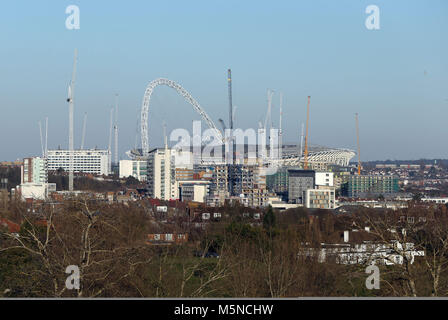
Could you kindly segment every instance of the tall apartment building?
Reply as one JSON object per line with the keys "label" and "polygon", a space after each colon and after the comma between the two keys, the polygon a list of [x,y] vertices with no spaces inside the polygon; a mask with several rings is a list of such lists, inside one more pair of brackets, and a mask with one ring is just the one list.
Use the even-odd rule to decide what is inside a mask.
{"label": "tall apartment building", "polygon": [[268,190],[280,195],[286,195],[287,197],[288,189],[288,178],[289,180],[288,172],[288,168],[286,167],[282,167],[277,170],[277,172],[271,175],[266,176],[266,181]]}
{"label": "tall apartment building", "polygon": [[360,198],[367,197],[391,194],[399,191],[398,181],[398,177],[394,176],[361,175],[352,175],[348,177],[348,181],[343,185],[342,191],[343,195],[355,198],[362,197]]}
{"label": "tall apartment building", "polygon": [[30,183],[38,184],[42,184],[47,183],[48,176],[47,165],[47,159],[39,157],[35,157],[33,158],[24,158],[23,163],[21,167],[21,184]]}
{"label": "tall apartment building", "polygon": [[119,163],[119,177],[122,178],[126,178],[130,176],[134,177],[136,179],[142,182],[146,181],[147,177],[147,161],[145,160],[120,160]]}
{"label": "tall apartment building", "polygon": [[177,199],[179,198],[179,193],[175,181],[175,159],[173,150],[168,148],[164,148],[162,149],[154,149],[150,151],[147,161],[147,184],[148,192],[150,197],[164,200]]}
{"label": "tall apartment building", "polygon": [[233,191],[234,195],[238,196],[245,205],[252,207],[265,206],[268,201],[268,192],[266,186],[266,177],[261,167],[257,165],[238,164],[233,166],[225,165],[215,165],[211,181],[212,183],[210,190],[210,196],[209,198],[216,202],[218,198],[221,205],[222,204],[222,200],[231,196],[229,190],[230,179],[229,179],[231,170],[233,170],[232,174],[233,180]]}
{"label": "tall apartment building", "polygon": [[[110,175],[109,161],[111,156],[110,151],[104,150],[91,149],[89,150],[73,150],[73,171],[76,173],[88,173],[98,175]],[[70,150],[48,150],[47,154],[48,168],[49,171],[55,171],[61,168],[65,171],[69,171],[70,167]]]}
{"label": "tall apartment building", "polygon": [[56,191],[56,185],[53,183],[49,184],[48,181],[47,158],[35,157],[33,158],[25,158],[21,167],[21,184],[16,188],[22,199],[34,199],[43,200],[46,198],[49,191]]}
{"label": "tall apartment building", "polygon": [[315,171],[311,170],[288,169],[288,174],[288,198],[290,203],[304,204],[304,200],[303,198],[304,192],[308,189],[314,189],[315,185]]}

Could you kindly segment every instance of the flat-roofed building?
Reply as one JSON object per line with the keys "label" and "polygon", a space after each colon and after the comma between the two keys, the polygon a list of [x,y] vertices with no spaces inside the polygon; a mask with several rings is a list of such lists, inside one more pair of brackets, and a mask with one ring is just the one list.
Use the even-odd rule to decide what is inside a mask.
{"label": "flat-roofed building", "polygon": [[149,152],[147,162],[147,171],[148,169],[147,184],[148,192],[150,197],[165,200],[178,199],[178,192],[175,181],[175,159],[171,149],[167,148],[162,148],[158,149],[154,149]]}
{"label": "flat-roofed building", "polygon": [[147,161],[145,160],[120,160],[119,165],[119,177],[122,178],[126,178],[130,176],[131,176],[138,180],[142,182],[146,181],[147,177]]}
{"label": "flat-roofed building", "polygon": [[290,203],[304,204],[303,197],[304,192],[308,189],[314,189],[315,185],[315,171],[311,170],[289,169],[288,172],[288,199]]}
{"label": "flat-roofed building", "polygon": [[357,198],[372,197],[376,197],[380,195],[385,195],[397,192],[399,191],[398,180],[398,176],[362,175],[352,175],[348,177],[348,181],[343,185],[343,194],[349,197]]}
{"label": "flat-roofed building", "polygon": [[[78,173],[86,173],[98,175],[110,175],[109,161],[111,156],[109,150],[103,150],[91,149],[89,150],[73,150],[73,172]],[[70,168],[70,150],[48,150],[47,154],[48,168],[49,171],[55,171],[61,168],[68,172]]]}
{"label": "flat-roofed building", "polygon": [[34,157],[30,158],[24,158],[23,163],[21,167],[21,184],[28,183],[42,184],[47,182],[48,173],[47,170],[47,159],[39,157]]}
{"label": "flat-roofed building", "polygon": [[315,189],[307,189],[304,193],[304,203],[307,208],[316,209],[335,209],[335,192],[334,188],[330,189],[326,189],[323,187]]}

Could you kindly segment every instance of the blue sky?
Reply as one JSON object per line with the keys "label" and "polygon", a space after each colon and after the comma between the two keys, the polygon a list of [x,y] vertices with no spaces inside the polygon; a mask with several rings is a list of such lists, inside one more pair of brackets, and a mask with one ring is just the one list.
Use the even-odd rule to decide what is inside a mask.
{"label": "blue sky", "polygon": [[[359,112],[362,160],[448,158],[444,141],[448,134],[448,128],[445,124],[448,114],[448,2],[444,0],[419,1],[406,0],[384,1],[375,0],[251,1],[212,1],[208,0],[176,1],[17,1],[3,2],[0,12],[0,161],[41,154],[38,121],[49,117],[49,148],[68,145],[68,107],[65,101],[71,74],[74,47],[79,50],[75,113],[75,145],[80,146],[83,114],[88,112],[86,146],[108,147],[109,111],[114,102],[114,93],[119,92],[120,158],[125,158],[124,152],[135,145],[137,121],[146,84],[159,77],[166,77],[180,83],[194,96],[218,125],[218,118],[228,119],[226,69],[232,67],[234,104],[238,107],[235,127],[256,128],[265,115],[267,87],[284,93],[284,141],[298,142],[301,122],[305,119],[306,97],[311,94],[310,144],[356,149],[354,113]],[[191,123],[200,117],[170,88],[157,88],[151,101],[150,124],[150,144],[154,146],[162,143],[162,121],[167,121],[168,130],[176,128],[191,129]],[[65,26],[65,9],[70,3],[80,7],[80,30],[67,30]],[[366,18],[365,7],[375,3],[380,9],[380,30],[367,30],[364,24]],[[278,95],[274,95],[273,124],[278,125]]]}

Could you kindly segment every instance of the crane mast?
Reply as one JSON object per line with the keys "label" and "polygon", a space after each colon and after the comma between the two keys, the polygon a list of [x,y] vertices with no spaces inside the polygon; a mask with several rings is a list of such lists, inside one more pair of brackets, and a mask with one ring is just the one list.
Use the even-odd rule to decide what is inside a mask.
{"label": "crane mast", "polygon": [[300,159],[303,155],[303,147],[304,131],[304,124],[302,121],[301,126],[300,144],[299,157]]}
{"label": "crane mast", "polygon": [[42,157],[45,157],[44,146],[43,141],[42,130],[41,121],[39,121],[38,124],[39,125],[40,137],[42,153]]}
{"label": "crane mast", "polygon": [[74,157],[73,152],[74,154],[74,143],[73,139],[74,139],[73,135],[74,127],[73,123],[74,119],[74,101],[75,85],[76,73],[77,55],[78,53],[76,48],[74,54],[74,59],[72,77],[71,82],[69,88],[69,92],[67,102],[69,102],[69,191],[73,191],[73,169],[74,165],[73,163]]}
{"label": "crane mast", "polygon": [[84,148],[85,139],[86,131],[87,114],[87,113],[84,114],[83,127],[82,136],[81,140],[81,144],[80,149],[83,150]]}
{"label": "crane mast", "polygon": [[307,109],[306,129],[305,140],[304,160],[304,169],[307,170],[308,168],[308,141],[309,123],[310,104],[310,96],[308,96]]}
{"label": "crane mast", "polygon": [[279,142],[278,140],[279,148],[279,157],[281,160],[282,156],[282,146],[283,148],[282,141],[282,119],[283,114],[282,110],[283,100],[283,95],[284,94],[280,93],[280,102],[279,109],[280,113],[279,124]]}
{"label": "crane mast", "polygon": [[231,73],[231,69],[228,69],[228,89],[229,107],[229,126],[232,131],[233,128],[233,111],[232,92],[232,82]]}
{"label": "crane mast", "polygon": [[232,89],[232,83],[231,70],[229,67],[228,72],[228,79],[227,77],[228,82],[229,116],[229,127],[230,131],[229,140],[230,163],[228,167],[229,176],[229,180],[228,189],[230,195],[232,196],[234,192],[234,175],[235,153],[235,149],[233,137],[233,112]]}
{"label": "crane mast", "polygon": [[116,94],[115,97],[115,116],[114,135],[115,142],[114,151],[114,161],[116,166],[118,166],[119,163],[117,162],[119,161],[118,156],[118,94]]}
{"label": "crane mast", "polygon": [[45,134],[45,157],[47,157],[48,147],[48,117],[46,117]]}
{"label": "crane mast", "polygon": [[359,133],[359,126],[358,113],[355,114],[356,124],[356,130],[357,142],[358,160],[358,167],[357,169],[358,175],[361,175],[361,168],[360,151]]}

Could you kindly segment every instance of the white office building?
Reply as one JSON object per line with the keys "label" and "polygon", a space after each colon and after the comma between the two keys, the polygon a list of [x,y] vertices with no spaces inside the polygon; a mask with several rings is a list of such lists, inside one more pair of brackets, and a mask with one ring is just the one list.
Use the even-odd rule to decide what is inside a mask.
{"label": "white office building", "polygon": [[316,172],[315,175],[315,185],[318,186],[328,186],[333,187],[334,185],[334,173],[332,172]]}
{"label": "white office building", "polygon": [[174,153],[171,149],[166,148],[162,149],[154,149],[149,152],[147,166],[147,173],[148,171],[147,182],[148,192],[150,197],[164,200],[177,199],[178,197],[178,193],[177,186],[175,182],[175,164]]}
{"label": "white office building", "polygon": [[[76,173],[88,173],[98,175],[110,175],[109,161],[111,156],[110,151],[104,150],[91,149],[89,150],[73,150],[73,171]],[[70,168],[70,150],[48,150],[47,155],[47,163],[49,171],[55,171],[61,168],[68,172]]]}
{"label": "white office building", "polygon": [[147,179],[147,161],[145,160],[120,160],[119,165],[119,177],[122,178],[133,177],[138,180],[142,182],[146,181]]}

